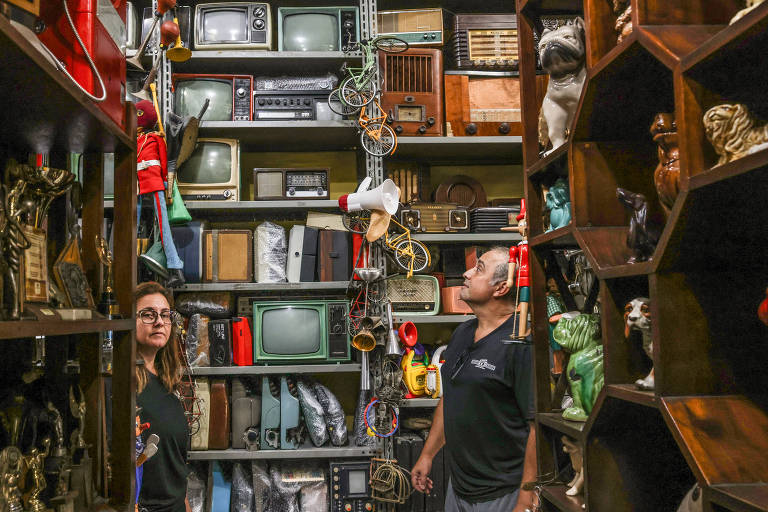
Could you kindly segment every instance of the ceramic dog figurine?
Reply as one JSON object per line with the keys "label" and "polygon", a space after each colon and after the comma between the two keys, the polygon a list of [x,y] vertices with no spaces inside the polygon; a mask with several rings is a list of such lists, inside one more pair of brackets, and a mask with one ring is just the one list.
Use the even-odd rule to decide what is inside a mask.
{"label": "ceramic dog figurine", "polygon": [[647,200],[643,194],[631,192],[618,186],[617,191],[617,198],[625,207],[631,211],[630,225],[626,243],[633,254],[626,263],[632,264],[647,261],[651,259],[654,251],[659,239],[660,234],[656,228],[648,222],[647,205]]}
{"label": "ceramic dog figurine", "polygon": [[539,142],[545,150],[550,142],[553,150],[566,141],[575,114],[586,77],[585,56],[585,35],[584,22],[580,17],[554,30],[544,29],[539,44],[539,53],[542,67],[550,76],[539,119]]}
{"label": "ceramic dog figurine", "polygon": [[554,184],[549,189],[545,195],[545,206],[549,213],[550,225],[546,232],[548,232],[568,225],[571,220],[571,206],[569,186],[568,181],[563,178],[558,178]]}
{"label": "ceramic dog figurine", "polygon": [[729,23],[730,24],[734,23],[743,17],[751,11],[760,5],[765,0],[746,0],[746,8],[739,11],[732,18]]}
{"label": "ceramic dog figurine", "polygon": [[722,104],[709,109],[705,114],[703,120],[707,137],[717,153],[720,157],[717,165],[722,165],[768,147],[768,125],[756,126],[756,122],[744,104]]}
{"label": "ceramic dog figurine", "polygon": [[[653,360],[653,352],[651,326],[650,299],[643,297],[637,297],[626,304],[624,315],[625,328],[624,335],[626,339],[630,338],[632,331],[639,331],[642,336],[642,345],[645,352],[650,359]],[[636,380],[635,384],[639,389],[650,390],[654,390],[654,370],[652,368],[649,374],[643,379]]]}
{"label": "ceramic dog figurine", "polygon": [[566,436],[562,436],[561,440],[563,443],[563,451],[569,455],[575,474],[574,478],[567,484],[568,490],[566,491],[566,495],[571,496],[582,494],[584,481],[583,458],[582,448],[577,443]]}
{"label": "ceramic dog figurine", "polygon": [[591,410],[604,383],[603,352],[600,335],[600,322],[599,315],[591,314],[581,314],[577,312],[569,312],[563,314],[553,333],[553,339],[565,350],[571,353],[567,368],[567,377],[570,385],[573,405],[563,412],[562,418],[573,421],[586,421]]}
{"label": "ceramic dog figurine", "polygon": [[680,162],[679,157],[678,137],[674,114],[668,113],[657,113],[650,129],[654,141],[658,146],[658,153],[659,163],[654,172],[654,183],[666,217],[668,217],[679,191]]}
{"label": "ceramic dog figurine", "polygon": [[697,482],[687,493],[677,510],[677,512],[703,512],[704,509],[703,504],[702,492]]}

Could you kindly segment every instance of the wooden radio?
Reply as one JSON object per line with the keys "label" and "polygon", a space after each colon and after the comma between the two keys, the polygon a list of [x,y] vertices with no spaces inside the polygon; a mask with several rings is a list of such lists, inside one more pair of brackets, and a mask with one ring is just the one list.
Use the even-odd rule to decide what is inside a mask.
{"label": "wooden radio", "polygon": [[449,130],[448,135],[462,136],[469,135],[489,136],[506,135],[522,135],[520,85],[519,77],[509,76],[473,76],[471,72],[449,71],[445,73],[445,115]]}
{"label": "wooden radio", "polygon": [[402,210],[400,216],[402,224],[412,231],[416,232],[431,233],[460,232],[465,232],[469,230],[469,218],[467,208],[453,204],[425,203],[412,203]]}
{"label": "wooden radio", "polygon": [[282,200],[329,199],[329,169],[325,168],[256,168],[253,170],[254,176],[254,188],[253,199],[258,200]]}
{"label": "wooden radio", "polygon": [[381,108],[388,116],[388,122],[393,123],[393,128],[398,135],[427,135],[440,136],[444,135],[442,95],[442,51],[435,49],[413,48],[401,53],[393,54],[379,51],[379,60],[383,70]]}
{"label": "wooden radio", "polygon": [[517,20],[515,14],[457,14],[454,19],[453,35],[449,46],[452,52],[451,56],[454,66],[460,69],[473,69],[484,70],[493,69],[500,70],[504,69],[509,70],[517,69],[518,63],[518,51]]}
{"label": "wooden radio", "polygon": [[395,36],[407,42],[411,47],[418,46],[433,46],[440,47],[444,45],[450,30],[450,12],[439,8],[426,8],[424,9],[410,9],[378,11],[377,18],[378,34]]}

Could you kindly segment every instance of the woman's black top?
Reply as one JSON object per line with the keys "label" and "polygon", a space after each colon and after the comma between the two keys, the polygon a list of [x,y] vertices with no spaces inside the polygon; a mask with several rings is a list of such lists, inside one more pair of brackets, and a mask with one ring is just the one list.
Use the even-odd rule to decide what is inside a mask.
{"label": "woman's black top", "polygon": [[148,371],[148,381],[146,387],[137,397],[137,405],[141,407],[140,418],[142,423],[149,422],[150,426],[142,435],[144,442],[152,434],[159,435],[158,452],[143,465],[143,480],[139,498],[139,506],[151,512],[185,512],[185,501],[188,469],[186,464],[188,435],[188,425],[181,401],[164,387],[160,379]]}

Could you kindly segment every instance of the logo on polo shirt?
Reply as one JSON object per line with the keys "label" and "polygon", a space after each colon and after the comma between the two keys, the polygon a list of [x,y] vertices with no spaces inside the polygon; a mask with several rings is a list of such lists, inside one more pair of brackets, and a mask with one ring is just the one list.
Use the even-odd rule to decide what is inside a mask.
{"label": "logo on polo shirt", "polygon": [[479,369],[486,370],[495,371],[496,367],[495,365],[489,363],[487,359],[471,359],[471,364],[475,366]]}

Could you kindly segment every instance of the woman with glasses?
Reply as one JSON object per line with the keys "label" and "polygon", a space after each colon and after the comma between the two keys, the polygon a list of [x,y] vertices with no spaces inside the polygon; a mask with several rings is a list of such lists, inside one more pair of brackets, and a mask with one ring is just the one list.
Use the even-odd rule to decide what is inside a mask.
{"label": "woman with glasses", "polygon": [[137,400],[141,422],[151,424],[143,433],[144,441],[152,434],[158,434],[158,452],[144,463],[142,483],[138,500],[138,511],[157,512],[186,512],[190,510],[186,497],[188,425],[182,403],[176,393],[182,378],[182,366],[179,346],[174,337],[172,304],[174,299],[167,289],[155,282],[148,282],[139,284],[135,290],[137,355],[145,363],[137,368],[138,395]]}

